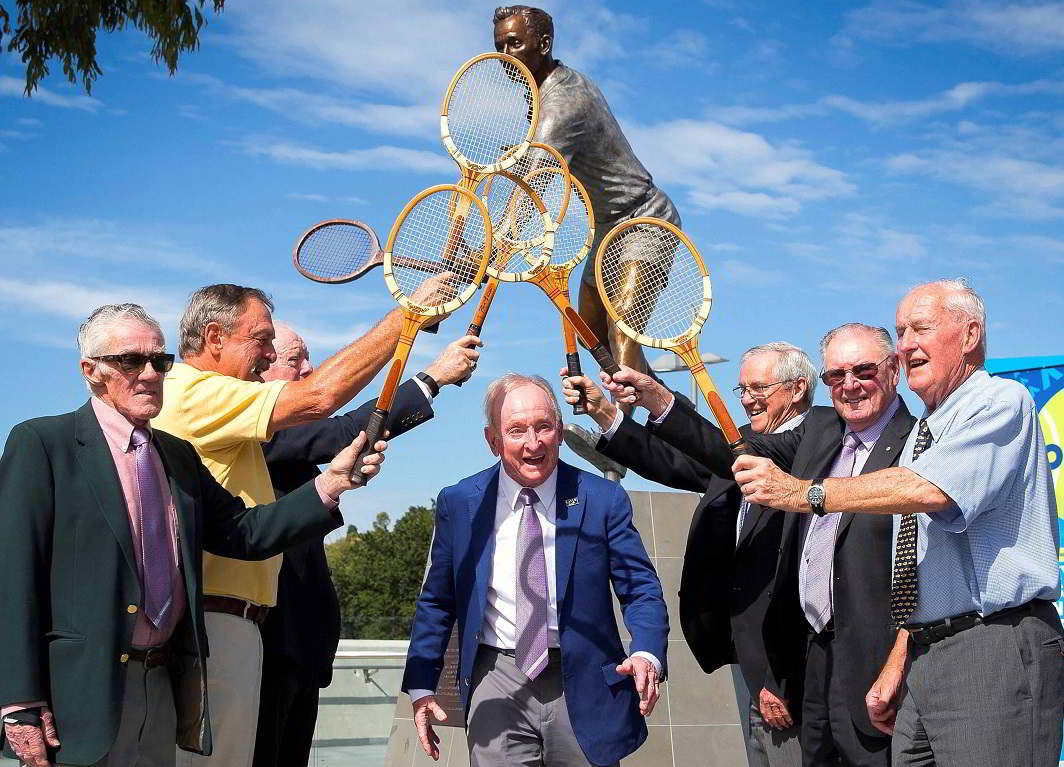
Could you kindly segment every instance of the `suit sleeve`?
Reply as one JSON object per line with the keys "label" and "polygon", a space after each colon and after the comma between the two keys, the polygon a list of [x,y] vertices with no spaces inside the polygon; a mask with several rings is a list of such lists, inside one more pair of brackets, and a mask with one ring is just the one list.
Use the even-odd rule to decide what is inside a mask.
{"label": "suit sleeve", "polygon": [[401,689],[408,693],[412,690],[436,690],[443,665],[444,655],[456,617],[452,543],[453,539],[449,505],[446,493],[440,493],[436,507],[436,522],[431,545],[429,570],[417,601],[405,669]]}
{"label": "suit sleeve", "polygon": [[608,439],[600,439],[596,447],[599,452],[620,463],[645,478],[673,488],[701,493],[705,491],[713,477],[713,473],[698,461],[628,417],[624,417],[616,433]]}
{"label": "suit sleeve", "polygon": [[[357,408],[341,415],[284,429],[276,433],[270,441],[263,444],[263,451],[268,464],[290,461],[309,462],[315,464],[327,463],[349,444],[365,427],[376,404],[375,398],[364,403]],[[408,380],[399,387],[387,423],[391,440],[434,416],[433,409],[414,380]]]}
{"label": "suit sleeve", "polygon": [[45,635],[50,615],[51,540],[54,521],[54,491],[49,457],[37,432],[28,424],[20,424],[11,430],[0,464],[0,557],[3,561],[4,583],[0,591],[0,647],[0,706],[25,701],[49,700],[48,659]]}
{"label": "suit sleeve", "polygon": [[667,611],[660,582],[632,519],[632,508],[629,498],[620,486],[616,484],[610,504],[607,523],[610,563],[610,575],[614,591],[620,603],[624,622],[632,636],[628,655],[640,651],[650,653],[662,663],[662,680],[667,676],[667,643],[669,628]]}

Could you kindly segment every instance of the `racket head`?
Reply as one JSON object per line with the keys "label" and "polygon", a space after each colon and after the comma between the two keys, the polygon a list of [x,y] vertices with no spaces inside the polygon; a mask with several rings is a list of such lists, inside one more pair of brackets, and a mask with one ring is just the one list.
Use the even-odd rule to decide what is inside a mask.
{"label": "racket head", "polygon": [[[487,262],[492,253],[492,229],[490,215],[484,203],[468,190],[453,184],[442,184],[425,189],[409,201],[393,224],[383,256],[383,266],[385,281],[393,297],[407,311],[428,320],[438,315],[451,313],[461,307],[476,291],[484,278]],[[428,280],[444,272],[453,273],[454,296],[422,303],[414,294]]]}
{"label": "racket head", "polygon": [[[524,179],[543,200],[553,220],[560,224],[564,219],[571,196],[570,171],[568,164],[560,152],[549,144],[533,141],[513,166],[506,170],[510,173]],[[549,170],[556,171],[553,175],[545,174]],[[538,177],[536,183],[531,182],[534,176]]]}
{"label": "racket head", "polygon": [[300,274],[313,281],[332,284],[343,283],[357,279],[374,267],[383,263],[383,256],[377,236],[370,226],[358,220],[340,219],[331,219],[314,224],[301,235],[293,249],[293,265]]}
{"label": "racket head", "polygon": [[478,174],[496,172],[513,166],[527,150],[539,123],[540,98],[538,88],[530,71],[518,60],[505,54],[492,52],[476,56],[461,66],[452,79],[441,105],[441,139],[446,150],[462,169]]}
{"label": "racket head", "polygon": [[477,190],[490,214],[492,223],[492,255],[487,266],[487,274],[496,279],[508,282],[519,282],[529,279],[550,264],[556,226],[549,213],[543,200],[524,179],[507,171],[501,171],[485,176],[478,185]]}
{"label": "racket head", "polygon": [[[648,217],[641,217],[617,224],[605,237],[599,247],[595,264],[595,279],[601,299],[611,318],[626,335],[644,346],[659,348],[673,348],[695,337],[708,317],[712,304],[712,289],[708,271],[694,244],[678,227],[664,220]],[[653,290],[651,285],[632,285],[633,266],[641,261],[643,275],[662,281],[661,290]]]}
{"label": "racket head", "polygon": [[[551,259],[552,268],[571,272],[589,253],[594,240],[595,230],[594,215],[589,196],[581,182],[573,176],[569,176],[568,181],[570,197],[565,217],[556,221]],[[553,198],[559,183],[564,181],[564,175],[557,168],[541,168],[533,172],[528,180],[530,186],[535,189],[542,185],[542,178],[550,177],[547,186],[548,198]],[[545,204],[549,205],[546,198]]]}

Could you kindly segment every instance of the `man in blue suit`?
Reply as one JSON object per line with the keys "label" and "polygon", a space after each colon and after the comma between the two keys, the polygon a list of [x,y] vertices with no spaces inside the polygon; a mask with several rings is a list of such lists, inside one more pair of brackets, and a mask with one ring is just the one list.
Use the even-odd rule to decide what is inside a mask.
{"label": "man in blue suit", "polygon": [[[500,463],[443,490],[438,497],[430,567],[417,605],[402,689],[411,695],[421,746],[435,760],[439,756],[430,716],[441,722],[446,716],[434,698],[451,629],[457,620],[460,654],[457,683],[465,711],[471,767],[615,765],[648,737],[645,722],[658,698],[658,682],[665,678],[668,620],[660,583],[634,526],[630,501],[620,486],[558,461],[562,424],[557,399],[543,378],[510,374],[491,383],[485,396],[486,440]],[[623,649],[614,617],[611,582],[632,637],[629,655]]]}

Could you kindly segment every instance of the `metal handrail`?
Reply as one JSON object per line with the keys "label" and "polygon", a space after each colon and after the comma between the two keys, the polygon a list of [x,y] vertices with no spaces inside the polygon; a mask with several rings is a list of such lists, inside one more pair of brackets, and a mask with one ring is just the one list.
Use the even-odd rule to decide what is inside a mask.
{"label": "metal handrail", "polygon": [[354,651],[338,650],[334,657],[334,661],[339,660],[389,660],[404,659],[408,656],[406,652],[366,651]]}

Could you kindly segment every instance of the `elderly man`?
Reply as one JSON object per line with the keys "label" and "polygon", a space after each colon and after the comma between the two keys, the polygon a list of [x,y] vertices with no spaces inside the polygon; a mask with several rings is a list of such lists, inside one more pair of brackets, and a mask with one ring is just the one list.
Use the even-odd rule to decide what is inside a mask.
{"label": "elderly man", "polygon": [[[229,284],[202,287],[190,296],[180,323],[179,350],[185,363],[176,365],[165,381],[166,401],[154,424],[192,443],[212,474],[226,489],[252,503],[271,502],[275,497],[261,446],[279,430],[324,418],[351,399],[378,371],[390,357],[399,337],[400,313],[395,309],[365,335],[323,362],[315,371],[301,380],[264,382],[261,375],[275,359],[272,303],[261,290]],[[211,716],[217,746],[211,759],[224,767],[249,764],[253,757],[258,711],[262,652],[259,626],[275,603],[280,556],[260,562],[244,562],[208,554],[204,559],[204,585],[207,632],[212,656],[207,678],[212,699]],[[203,763],[204,758],[181,752],[179,760],[186,765]],[[445,286],[437,280],[427,284],[426,291],[443,290]]]}
{"label": "elderly man", "polygon": [[[261,626],[263,649],[263,668],[254,767],[300,767],[308,764],[318,710],[319,688],[326,688],[332,680],[332,666],[340,635],[340,611],[321,539],[312,539],[285,551],[278,581],[277,603]],[[281,430],[263,448],[275,493],[281,498],[318,474],[317,465],[363,430],[376,403],[373,399],[357,409],[339,416]],[[447,346],[437,359],[418,376],[400,386],[389,414],[388,428],[391,439],[433,417],[432,400],[441,387],[468,379],[478,358],[479,338],[466,336]],[[285,324],[275,323],[275,346],[277,358],[263,374],[263,380],[302,380],[314,371],[305,341]]]}
{"label": "elderly man", "polygon": [[[613,765],[639,747],[648,733],[643,718],[650,714],[658,697],[657,682],[663,678],[669,624],[660,584],[632,521],[631,503],[620,486],[559,462],[562,422],[553,392],[542,378],[511,374],[492,382],[485,397],[485,439],[500,463],[440,492],[430,566],[417,606],[402,687],[410,695],[422,748],[435,760],[439,754],[429,717],[446,718],[434,696],[449,635],[457,619],[460,655],[458,677],[472,767]],[[611,595],[611,583],[632,638],[627,658],[618,633]]]}
{"label": "elderly man", "polygon": [[[798,601],[811,633],[806,659],[801,737],[803,763],[808,767],[840,761],[844,765],[887,765],[890,759],[890,739],[875,726],[865,708],[864,694],[875,684],[883,667],[893,674],[905,661],[905,640],[892,626],[889,613],[891,528],[887,519],[855,514],[845,505],[841,513],[823,519],[785,515],[779,568],[798,574]],[[900,372],[891,337],[886,330],[853,322],[830,331],[821,341],[824,383],[830,387],[834,408],[815,407],[796,429],[779,434],[747,435],[753,452],[766,455],[797,476],[813,478],[848,476],[871,472],[896,464],[914,420],[896,393]],[[732,477],[730,452],[721,432],[703,419],[671,406],[672,394],[648,377],[624,370],[610,381],[611,390],[623,398],[638,397],[661,423],[658,432],[719,475]],[[748,498],[763,508],[787,508],[758,498]],[[622,386],[633,382],[637,391]]]}
{"label": "elderly man", "polygon": [[83,324],[78,335],[81,371],[92,395],[88,403],[73,413],[27,421],[11,430],[0,464],[0,558],[5,564],[5,581],[0,593],[0,700],[5,723],[0,737],[25,765],[173,766],[176,746],[210,754],[212,742],[205,675],[207,651],[200,576],[202,550],[245,559],[268,557],[303,539],[322,535],[343,523],[335,501],[347,487],[362,437],[340,452],[325,473],[275,504],[250,509],[220,486],[203,465],[190,444],[149,426],[163,404],[163,377],[173,363],[158,323],[134,303],[100,307]]}
{"label": "elderly man", "polygon": [[894,711],[904,669],[888,669],[868,694],[869,713],[886,728],[894,725],[894,765],[1057,765],[1064,708],[1064,633],[1053,603],[1059,596],[1057,515],[1044,443],[1033,402],[1026,388],[1014,381],[990,377],[983,368],[986,344],[985,308],[979,296],[961,280],[945,280],[914,287],[897,306],[898,347],[910,387],[927,408],[905,444],[900,465],[855,478],[827,479],[813,484],[787,475],[764,460],[742,456],[733,465],[737,480],[750,500],[800,512],[828,513],[849,510],[874,521],[894,515],[893,586],[888,598],[892,620],[908,629],[912,644],[900,710]]}
{"label": "elderly man", "polygon": [[[784,513],[744,503],[736,483],[712,475],[706,468],[683,452],[684,444],[673,445],[625,417],[586,379],[564,379],[565,400],[575,404],[582,390],[588,391],[589,413],[603,431],[596,448],[644,477],[672,487],[704,493],[692,517],[680,585],[680,619],[684,634],[703,670],[709,673],[726,664],[738,663],[751,700],[746,712],[747,754],[751,767],[797,767],[801,762],[798,725],[804,675],[805,623],[798,604],[796,573],[778,567]],[[751,422],[747,430],[757,434],[789,431],[802,423],[812,403],[816,382],[814,367],[805,352],[789,343],[775,342],[753,347],[742,355],[736,392]]]}

